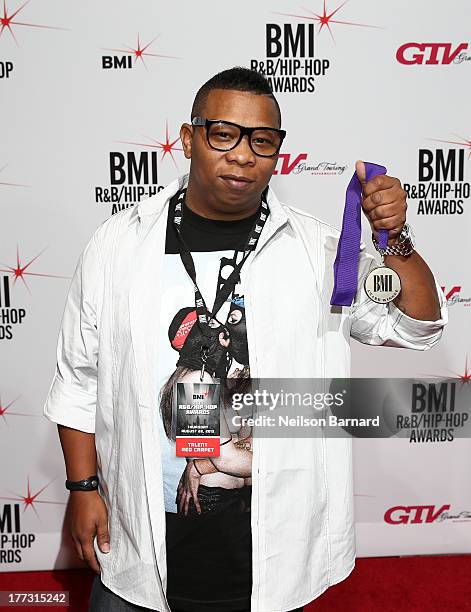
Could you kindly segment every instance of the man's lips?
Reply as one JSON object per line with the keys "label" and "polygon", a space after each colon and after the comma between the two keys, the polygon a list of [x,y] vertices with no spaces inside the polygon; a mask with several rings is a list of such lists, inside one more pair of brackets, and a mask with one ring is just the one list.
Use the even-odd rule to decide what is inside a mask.
{"label": "man's lips", "polygon": [[243,176],[230,174],[220,175],[220,177],[231,187],[237,189],[242,189],[247,188],[250,184],[254,182],[253,180]]}

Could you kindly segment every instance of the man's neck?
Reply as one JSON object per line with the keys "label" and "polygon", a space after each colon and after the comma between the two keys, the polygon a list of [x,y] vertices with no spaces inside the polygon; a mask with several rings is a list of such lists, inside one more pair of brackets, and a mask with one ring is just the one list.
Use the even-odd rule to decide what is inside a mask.
{"label": "man's neck", "polygon": [[209,219],[218,220],[239,220],[253,215],[260,208],[260,198],[256,199],[242,210],[231,210],[226,212],[216,205],[214,207],[210,198],[198,192],[190,180],[186,191],[185,202],[189,209],[201,216]]}

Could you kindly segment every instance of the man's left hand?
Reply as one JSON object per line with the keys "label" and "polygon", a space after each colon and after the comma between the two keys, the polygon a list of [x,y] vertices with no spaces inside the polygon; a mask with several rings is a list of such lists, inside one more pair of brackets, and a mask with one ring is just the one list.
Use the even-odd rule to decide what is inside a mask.
{"label": "man's left hand", "polygon": [[374,236],[378,241],[378,229],[389,229],[389,245],[394,244],[406,220],[406,215],[407,205],[406,198],[407,194],[403,188],[399,179],[385,175],[379,175],[367,182],[366,177],[365,165],[363,161],[356,161],[356,172],[362,186],[362,208],[370,223]]}

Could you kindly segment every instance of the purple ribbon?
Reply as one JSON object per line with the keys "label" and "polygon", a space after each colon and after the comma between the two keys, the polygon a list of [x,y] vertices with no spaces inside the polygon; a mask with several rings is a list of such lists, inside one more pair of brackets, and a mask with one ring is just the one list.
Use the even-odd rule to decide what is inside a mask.
{"label": "purple ribbon", "polygon": [[[334,264],[334,287],[330,304],[340,306],[351,306],[356,293],[358,281],[358,271],[361,235],[361,204],[362,186],[355,171],[350,181],[346,191],[342,228],[338,244],[336,258]],[[381,174],[386,174],[387,169],[383,166],[365,161],[366,182]],[[380,248],[386,248],[389,236],[388,230],[380,230],[378,240]]]}

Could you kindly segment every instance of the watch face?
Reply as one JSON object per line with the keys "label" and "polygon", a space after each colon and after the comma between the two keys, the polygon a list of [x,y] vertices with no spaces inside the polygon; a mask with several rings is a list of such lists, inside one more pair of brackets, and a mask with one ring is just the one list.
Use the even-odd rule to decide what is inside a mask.
{"label": "watch face", "polygon": [[398,237],[398,243],[396,244],[405,245],[410,246],[414,247],[414,238],[411,227],[410,227],[408,223],[405,223]]}
{"label": "watch face", "polygon": [[415,244],[415,237],[412,230],[410,226],[408,226],[408,234],[411,244],[411,246],[414,246]]}

